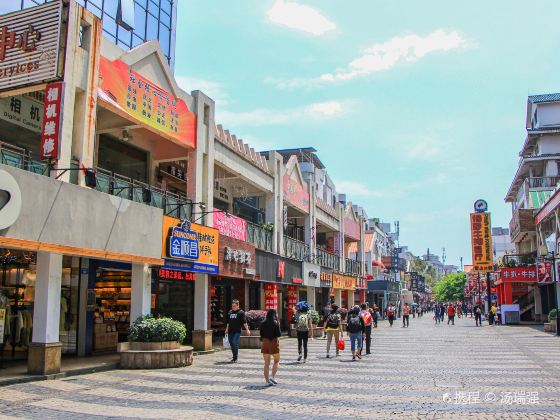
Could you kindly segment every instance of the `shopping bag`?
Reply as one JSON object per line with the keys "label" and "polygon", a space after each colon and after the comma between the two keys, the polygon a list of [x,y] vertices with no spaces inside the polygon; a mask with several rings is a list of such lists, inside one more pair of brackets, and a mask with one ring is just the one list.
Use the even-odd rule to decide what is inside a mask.
{"label": "shopping bag", "polygon": [[229,340],[228,335],[226,334],[223,339],[223,348],[225,349],[229,349],[231,348]]}
{"label": "shopping bag", "polygon": [[345,348],[345,344],[344,340],[340,339],[337,344],[337,346],[338,350],[343,351]]}

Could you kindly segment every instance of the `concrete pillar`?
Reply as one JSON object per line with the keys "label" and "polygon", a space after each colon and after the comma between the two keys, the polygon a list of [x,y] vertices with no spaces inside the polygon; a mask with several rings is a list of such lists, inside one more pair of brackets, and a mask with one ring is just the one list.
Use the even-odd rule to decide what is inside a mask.
{"label": "concrete pillar", "polygon": [[340,308],[342,305],[342,290],[340,289],[335,289],[334,291],[335,295],[334,298],[335,304],[339,306]]}
{"label": "concrete pillar", "polygon": [[[307,289],[307,301],[309,304],[310,308],[317,310],[316,306],[315,289],[314,287],[309,286],[305,289]],[[319,311],[320,313],[320,308]]]}
{"label": "concrete pillar", "polygon": [[208,312],[209,298],[209,276],[205,274],[196,274],[194,296],[194,329],[192,333],[192,344],[196,351],[208,351],[212,349],[212,330],[209,329],[209,316]]}
{"label": "concrete pillar", "polygon": [[131,301],[130,322],[133,323],[138,317],[151,313],[151,272],[149,266],[146,264],[132,264],[131,291]]}
{"label": "concrete pillar", "polygon": [[[78,308],[78,330],[77,343],[78,341],[77,352],[78,356],[86,356],[86,332],[87,310],[87,304],[80,304]],[[87,303],[89,268],[89,258],[81,258],[81,269],[86,274],[79,273],[79,281],[80,285],[79,290],[79,301]]]}
{"label": "concrete pillar", "polygon": [[46,375],[60,372],[61,360],[61,344],[59,340],[60,307],[62,264],[62,255],[38,251],[37,256],[37,278],[35,288],[35,299],[33,315],[33,325],[32,342],[29,347],[28,368],[29,373]]}

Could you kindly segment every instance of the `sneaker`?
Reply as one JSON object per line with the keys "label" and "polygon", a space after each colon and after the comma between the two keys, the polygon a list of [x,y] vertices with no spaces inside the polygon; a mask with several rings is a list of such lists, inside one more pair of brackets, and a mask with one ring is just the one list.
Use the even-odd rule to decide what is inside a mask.
{"label": "sneaker", "polygon": [[336,355],[336,357],[339,357],[339,352],[337,352]]}
{"label": "sneaker", "polygon": [[239,361],[236,359],[231,359],[231,363],[236,363]]}
{"label": "sneaker", "polygon": [[356,356],[353,356],[352,359],[352,361],[355,361],[356,360]]}
{"label": "sneaker", "polygon": [[274,378],[270,378],[269,381],[272,385],[277,385],[278,383]]}
{"label": "sneaker", "polygon": [[366,355],[370,355],[372,353],[370,352],[366,352]]}
{"label": "sneaker", "polygon": [[269,381],[268,380],[265,384],[265,386],[269,387],[274,385]]}
{"label": "sneaker", "polygon": [[356,353],[356,357],[359,359],[362,359],[361,355],[358,353]]}
{"label": "sneaker", "polygon": [[302,356],[301,353],[297,359],[298,363],[299,362],[302,360]]}
{"label": "sneaker", "polygon": [[327,352],[326,357],[326,358],[330,358],[330,356]]}
{"label": "sneaker", "polygon": [[303,363],[306,363],[307,359],[305,357],[303,360]]}

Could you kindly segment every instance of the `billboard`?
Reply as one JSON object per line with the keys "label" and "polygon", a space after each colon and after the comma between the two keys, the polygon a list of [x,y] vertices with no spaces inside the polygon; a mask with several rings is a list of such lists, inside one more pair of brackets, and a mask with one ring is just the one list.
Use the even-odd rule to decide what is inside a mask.
{"label": "billboard", "polygon": [[485,272],[493,270],[493,255],[492,246],[491,227],[490,212],[483,212],[481,213],[473,213],[470,215],[471,227],[471,239],[472,251],[473,271],[478,272]]}

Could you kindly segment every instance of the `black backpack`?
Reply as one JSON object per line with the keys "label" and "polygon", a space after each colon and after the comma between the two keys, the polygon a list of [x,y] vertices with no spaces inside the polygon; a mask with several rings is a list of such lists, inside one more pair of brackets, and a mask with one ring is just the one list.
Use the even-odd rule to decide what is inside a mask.
{"label": "black backpack", "polygon": [[347,324],[347,330],[352,333],[360,332],[362,328],[361,329],[361,324],[360,319],[358,315],[353,315],[349,317]]}
{"label": "black backpack", "polygon": [[328,315],[326,324],[327,328],[334,329],[338,329],[340,325],[340,315],[337,313],[332,313]]}

